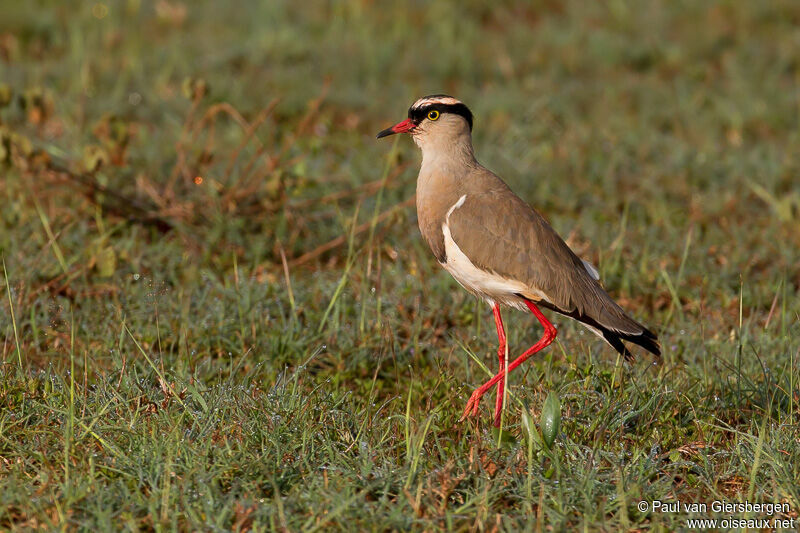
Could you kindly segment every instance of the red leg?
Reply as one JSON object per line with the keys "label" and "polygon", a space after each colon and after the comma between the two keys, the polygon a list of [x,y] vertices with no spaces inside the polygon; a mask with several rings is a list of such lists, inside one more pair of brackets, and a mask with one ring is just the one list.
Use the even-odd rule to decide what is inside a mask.
{"label": "red leg", "polygon": [[[499,343],[498,353],[499,363],[499,375],[505,376],[505,368],[507,353],[506,354],[507,342],[499,306],[496,302],[493,306],[493,310]],[[502,377],[498,384],[496,398],[494,425],[500,427],[500,420],[503,404],[504,385],[505,379]]]}
{"label": "red leg", "polygon": [[[507,374],[509,373],[525,361],[532,355],[549,345],[555,338],[557,334],[557,330],[547,319],[533,302],[526,300],[526,304],[542,325],[545,330],[539,341],[518,357],[508,366]],[[477,415],[480,401],[483,394],[493,386],[503,379],[506,372],[502,371],[473,392],[462,415],[461,420],[463,420],[470,415]]]}

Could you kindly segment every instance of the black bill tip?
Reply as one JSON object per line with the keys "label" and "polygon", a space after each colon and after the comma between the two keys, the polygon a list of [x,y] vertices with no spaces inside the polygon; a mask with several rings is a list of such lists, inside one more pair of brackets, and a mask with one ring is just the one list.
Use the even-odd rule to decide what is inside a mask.
{"label": "black bill tip", "polygon": [[394,134],[397,132],[393,131],[393,127],[389,127],[389,128],[383,130],[377,134],[376,139],[380,139]]}

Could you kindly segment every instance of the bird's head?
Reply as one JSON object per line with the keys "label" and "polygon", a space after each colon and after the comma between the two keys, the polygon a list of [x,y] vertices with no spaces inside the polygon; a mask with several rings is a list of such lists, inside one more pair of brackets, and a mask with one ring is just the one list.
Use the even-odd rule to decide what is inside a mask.
{"label": "bird's head", "polygon": [[449,145],[466,141],[471,145],[471,133],[473,122],[472,114],[468,107],[460,101],[450,96],[444,95],[431,95],[419,99],[409,108],[407,119],[378,133],[377,138],[381,138],[398,133],[407,133],[411,134],[416,144],[424,150],[440,144]]}

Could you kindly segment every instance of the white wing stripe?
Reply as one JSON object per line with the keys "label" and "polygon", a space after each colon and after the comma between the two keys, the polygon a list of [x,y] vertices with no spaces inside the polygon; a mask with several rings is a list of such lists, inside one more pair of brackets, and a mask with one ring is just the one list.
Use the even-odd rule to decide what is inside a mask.
{"label": "white wing stripe", "polygon": [[595,267],[589,262],[585,260],[581,259],[582,262],[586,270],[590,275],[593,279],[598,280],[600,279],[599,273]]}

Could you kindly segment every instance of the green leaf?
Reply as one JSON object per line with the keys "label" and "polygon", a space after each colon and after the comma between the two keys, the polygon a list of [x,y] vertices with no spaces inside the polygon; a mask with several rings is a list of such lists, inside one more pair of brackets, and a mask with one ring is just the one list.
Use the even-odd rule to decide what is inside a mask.
{"label": "green leaf", "polygon": [[113,248],[109,246],[99,249],[97,260],[97,269],[100,276],[105,278],[110,277],[113,275],[116,269],[117,259],[116,254]]}
{"label": "green leaf", "polygon": [[542,432],[543,440],[550,449],[558,434],[560,427],[561,416],[560,407],[560,402],[557,394],[551,392],[548,396],[543,405],[540,421],[540,427]]}
{"label": "green leaf", "polygon": [[13,96],[13,93],[11,88],[8,84],[4,83],[0,83],[0,109],[8,106],[12,100]]}
{"label": "green leaf", "polygon": [[495,441],[504,444],[512,444],[516,443],[516,439],[510,432],[506,430],[502,430],[496,427],[492,427],[492,434]]}
{"label": "green leaf", "polygon": [[84,154],[83,161],[85,168],[88,172],[94,172],[100,168],[100,167],[109,163],[110,159],[108,152],[100,146],[96,145],[89,145],[84,148]]}

